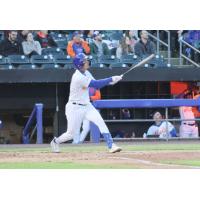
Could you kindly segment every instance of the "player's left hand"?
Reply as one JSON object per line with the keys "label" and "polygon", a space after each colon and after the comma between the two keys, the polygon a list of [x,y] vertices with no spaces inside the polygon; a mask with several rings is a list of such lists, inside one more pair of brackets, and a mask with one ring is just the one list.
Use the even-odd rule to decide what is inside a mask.
{"label": "player's left hand", "polygon": [[112,78],[112,82],[110,82],[110,85],[114,85],[120,81],[121,79],[122,81],[123,75],[119,75],[121,76],[113,76]]}

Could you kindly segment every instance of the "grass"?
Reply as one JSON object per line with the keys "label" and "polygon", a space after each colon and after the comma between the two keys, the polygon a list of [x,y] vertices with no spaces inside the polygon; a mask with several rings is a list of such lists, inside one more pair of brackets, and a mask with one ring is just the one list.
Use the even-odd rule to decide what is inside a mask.
{"label": "grass", "polygon": [[[143,144],[131,144],[125,145],[123,144],[121,145],[124,151],[184,151],[184,150],[188,151],[192,151],[197,150],[195,151],[200,151],[200,145],[199,143],[189,144],[169,144],[171,143],[159,144],[160,143],[150,144],[145,143]],[[61,146],[61,151],[66,152],[96,152],[107,151],[106,146],[102,144],[98,145],[67,145]],[[12,147],[11,148],[5,147],[1,147],[0,150],[0,152],[50,152],[50,147],[25,147],[27,148],[21,147],[16,147],[18,148]]]}
{"label": "grass", "polygon": [[0,169],[131,169],[136,168],[135,166],[129,167],[131,166],[124,165],[106,164],[87,164],[72,162],[50,162],[52,163],[46,162],[41,162],[27,163],[21,162],[23,163],[0,163]]}
{"label": "grass", "polygon": [[185,166],[200,167],[200,160],[166,160],[168,161],[163,161],[160,163],[168,164],[181,165]]}

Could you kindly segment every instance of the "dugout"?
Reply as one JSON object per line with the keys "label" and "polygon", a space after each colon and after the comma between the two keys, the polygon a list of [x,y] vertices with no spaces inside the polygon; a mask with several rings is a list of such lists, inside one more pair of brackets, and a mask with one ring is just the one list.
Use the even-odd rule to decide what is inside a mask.
{"label": "dugout", "polygon": [[[69,88],[69,83],[74,70],[72,69],[59,69],[7,69],[1,70],[0,77],[0,87],[1,91],[0,96],[0,115],[3,122],[3,127],[0,133],[0,142],[21,143],[21,138],[22,130],[29,115],[35,103],[44,103],[44,142],[49,142],[53,135],[60,135],[66,128],[66,121],[64,113],[64,108],[68,98]],[[148,98],[171,98],[170,85],[170,81],[180,81],[190,83],[197,83],[200,79],[200,69],[188,67],[181,68],[148,68],[142,67],[132,71],[126,76],[122,82],[114,86],[103,88],[101,91],[103,99],[109,99]],[[120,126],[129,136],[134,132],[136,137],[141,137],[150,124],[149,122],[143,123],[139,122],[135,123],[128,123],[124,122],[118,123],[107,122],[108,125],[112,133],[115,135]],[[92,68],[91,71],[96,79],[102,78],[125,72],[127,68]],[[131,116],[135,118],[149,118],[154,109],[131,109]],[[109,114],[110,110],[101,110],[104,119],[109,121]],[[121,118],[121,113],[120,109],[113,110],[117,118]],[[173,116],[177,115],[177,110],[170,110],[169,114]],[[56,105],[58,105],[59,110],[56,113]]]}

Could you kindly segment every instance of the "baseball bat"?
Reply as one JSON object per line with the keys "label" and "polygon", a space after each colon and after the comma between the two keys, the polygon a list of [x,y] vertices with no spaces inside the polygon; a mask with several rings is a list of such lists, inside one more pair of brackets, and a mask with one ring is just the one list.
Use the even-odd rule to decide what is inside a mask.
{"label": "baseball bat", "polygon": [[145,59],[141,61],[137,64],[133,66],[128,70],[121,75],[123,76],[128,73],[134,69],[143,65],[153,58],[153,57],[156,55],[152,54],[146,58]]}

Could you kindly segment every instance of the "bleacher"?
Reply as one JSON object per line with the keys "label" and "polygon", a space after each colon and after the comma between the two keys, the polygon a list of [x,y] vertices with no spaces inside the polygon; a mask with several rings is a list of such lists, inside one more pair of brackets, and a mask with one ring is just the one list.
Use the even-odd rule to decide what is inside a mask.
{"label": "bleacher", "polygon": [[[73,68],[73,63],[72,58],[67,54],[66,49],[68,42],[72,38],[71,34],[67,35],[54,31],[51,31],[50,34],[53,39],[56,43],[57,47],[50,48],[46,48],[42,49],[42,55],[34,55],[30,57],[30,58],[24,55],[11,55],[7,57],[0,56],[0,70],[9,69],[25,69],[50,68],[48,69],[55,68]],[[110,42],[110,46],[109,50],[110,52],[110,56],[104,56],[98,57],[94,55],[88,55],[92,58],[91,61],[91,67],[111,68],[120,67],[130,67],[138,63],[142,59],[135,56],[137,55],[132,54],[120,57],[121,59],[116,58],[116,45],[123,36],[123,31],[102,31],[103,39]],[[143,67],[167,67],[166,61],[162,55],[155,55],[157,56]],[[0,36],[0,41],[4,38],[2,30]]]}

